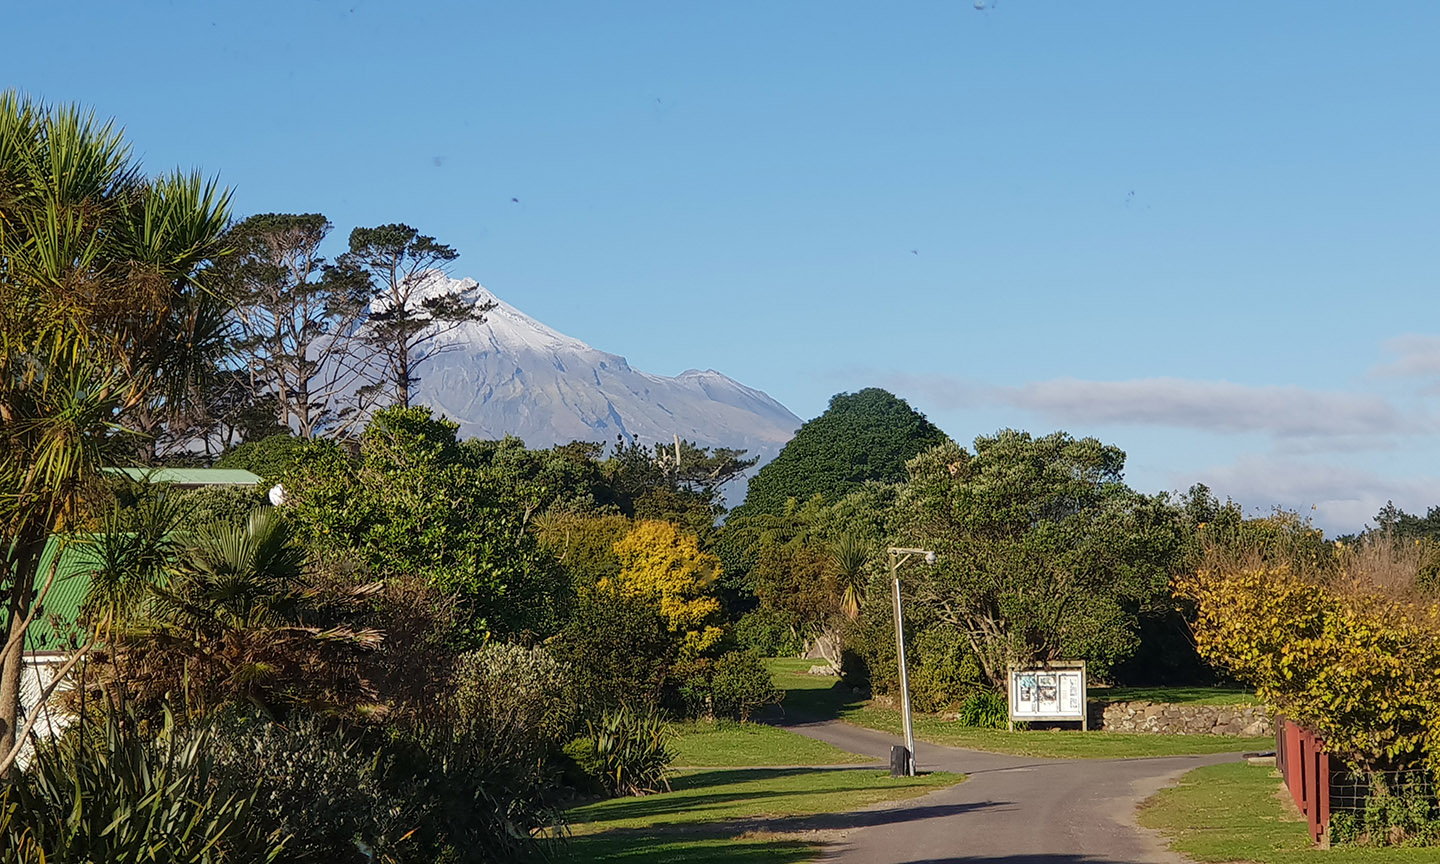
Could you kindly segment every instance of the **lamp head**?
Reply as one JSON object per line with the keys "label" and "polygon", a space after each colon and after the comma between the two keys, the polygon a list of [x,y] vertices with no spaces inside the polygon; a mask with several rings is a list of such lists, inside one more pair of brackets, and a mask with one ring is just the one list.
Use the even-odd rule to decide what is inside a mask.
{"label": "lamp head", "polygon": [[932,551],[927,551],[924,556],[925,563],[928,565],[934,565],[936,561],[936,554]]}

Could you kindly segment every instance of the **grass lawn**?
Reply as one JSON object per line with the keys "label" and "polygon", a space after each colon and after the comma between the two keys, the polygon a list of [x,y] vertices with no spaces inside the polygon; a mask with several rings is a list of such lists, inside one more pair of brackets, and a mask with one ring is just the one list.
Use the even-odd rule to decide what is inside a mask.
{"label": "grass lawn", "polygon": [[1323,851],[1311,847],[1303,818],[1294,809],[1273,768],[1230,763],[1197,769],[1185,775],[1178,786],[1159,792],[1140,808],[1140,824],[1160,830],[1170,841],[1172,849],[1201,862],[1255,862],[1259,864],[1429,864],[1440,859],[1440,849],[1338,847]]}
{"label": "grass lawn", "polygon": [[1089,693],[1090,701],[1113,702],[1126,702],[1139,701],[1221,706],[1251,705],[1256,702],[1254,691],[1238,688],[1206,687],[1113,687],[1109,688],[1090,688]]}
{"label": "grass lawn", "polygon": [[845,752],[831,745],[778,728],[761,724],[722,721],[678,724],[675,728],[679,736],[675,744],[676,766],[697,767],[789,766],[862,764],[875,761],[866,757]]}
{"label": "grass lawn", "polygon": [[[1034,731],[1012,732],[964,727],[935,715],[914,715],[915,735],[921,740],[948,746],[1037,757],[1110,758],[1162,756],[1273,749],[1273,739],[1199,735],[1190,736],[1072,731]],[[782,707],[810,716],[840,719],[860,726],[899,734],[901,727],[899,711],[861,700],[835,679],[806,674],[813,661],[779,658],[768,661],[777,685],[787,692]]]}
{"label": "grass lawn", "polygon": [[783,864],[810,860],[819,853],[823,836],[808,832],[846,828],[846,813],[883,801],[910,798],[961,781],[961,775],[937,773],[911,778],[892,778],[885,772],[866,769],[759,769],[683,772],[671,777],[673,791],[649,796],[601,801],[570,811],[572,834],[561,857],[574,862],[664,862],[720,864]]}

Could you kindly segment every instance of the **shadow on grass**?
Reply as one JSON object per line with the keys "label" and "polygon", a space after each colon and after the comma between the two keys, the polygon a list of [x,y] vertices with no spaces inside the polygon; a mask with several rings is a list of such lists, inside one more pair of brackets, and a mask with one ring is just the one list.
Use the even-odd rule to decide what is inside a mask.
{"label": "shadow on grass", "polygon": [[1201,703],[1208,702],[1219,707],[1229,707],[1256,701],[1255,694],[1241,688],[1191,686],[1173,687],[1116,687],[1091,689],[1088,693],[1089,701],[1107,704],[1119,702],[1146,701],[1160,703]]}
{"label": "shadow on grass", "polygon": [[993,801],[944,804],[919,804],[857,811],[846,813],[833,813],[765,820],[765,828],[779,833],[833,830],[846,830],[942,818],[965,813],[1009,806],[1012,802]]}
{"label": "shadow on grass", "polygon": [[756,716],[755,720],[776,725],[786,725],[781,721],[808,720],[838,720],[845,714],[863,707],[869,694],[857,694],[848,686],[836,679],[830,687],[787,687],[783,676],[777,676],[776,684],[786,691],[781,705],[769,707]]}
{"label": "shadow on grass", "polygon": [[[733,836],[751,831],[763,831],[776,834],[794,834],[819,831],[840,831],[940,818],[981,810],[1010,806],[1013,802],[994,801],[980,803],[916,804],[855,810],[850,812],[826,813],[781,817],[749,817],[721,818],[707,822],[615,828],[584,836],[605,837],[647,837],[680,835],[695,836]],[[672,809],[677,811],[690,809],[682,805]],[[774,797],[774,792],[766,796],[755,797]]]}
{"label": "shadow on grass", "polygon": [[671,783],[672,790],[677,792],[701,788],[713,788],[790,776],[801,776],[813,774],[833,775],[836,771],[859,770],[868,770],[863,767],[850,768],[846,765],[834,768],[766,768],[736,768],[700,769],[672,778]]}
{"label": "shadow on grass", "polygon": [[[808,775],[819,775],[829,778],[847,770],[863,770],[873,774],[876,769],[752,769],[703,771],[676,778],[672,781],[672,793],[635,798],[615,799],[594,806],[584,815],[588,821],[609,822],[650,819],[670,814],[699,810],[740,801],[751,802],[767,799],[783,799],[810,794],[841,795],[852,792],[872,791],[877,788],[873,783],[852,785],[820,786],[812,790],[803,788],[758,790],[749,785],[758,781],[782,778],[802,778]],[[716,790],[700,794],[686,794],[697,789]],[[726,786],[736,787],[726,792]]]}

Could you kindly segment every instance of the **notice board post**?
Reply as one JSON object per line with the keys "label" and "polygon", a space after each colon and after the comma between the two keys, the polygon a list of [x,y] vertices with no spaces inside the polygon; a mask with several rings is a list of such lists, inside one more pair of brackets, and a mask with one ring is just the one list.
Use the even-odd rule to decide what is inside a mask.
{"label": "notice board post", "polygon": [[1088,731],[1087,690],[1086,665],[1084,660],[1074,661],[1050,661],[1011,666],[1008,671],[1007,699],[1009,711],[1007,728],[1013,732],[1015,722],[1079,722],[1083,731]]}

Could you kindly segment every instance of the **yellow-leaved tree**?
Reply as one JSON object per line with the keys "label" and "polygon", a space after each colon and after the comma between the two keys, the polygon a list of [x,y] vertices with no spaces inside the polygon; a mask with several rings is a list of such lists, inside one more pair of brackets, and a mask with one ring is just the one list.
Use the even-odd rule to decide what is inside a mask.
{"label": "yellow-leaved tree", "polygon": [[613,546],[620,565],[619,574],[599,580],[599,588],[617,590],[627,596],[643,596],[655,602],[671,631],[682,638],[682,656],[695,657],[718,643],[722,635],[721,628],[714,623],[721,605],[708,591],[721,572],[718,557],[701,550],[695,535],[681,532],[669,521],[641,520]]}
{"label": "yellow-leaved tree", "polygon": [[1440,597],[1419,578],[1424,566],[1416,551],[1383,538],[1352,549],[1336,545],[1330,559],[1303,564],[1213,560],[1193,574],[1177,581],[1177,594],[1195,602],[1194,632],[1201,655],[1255,686],[1260,698],[1285,716],[1315,731],[1325,740],[1327,749],[1358,769],[1369,771],[1413,767],[1424,761],[1440,770]]}

